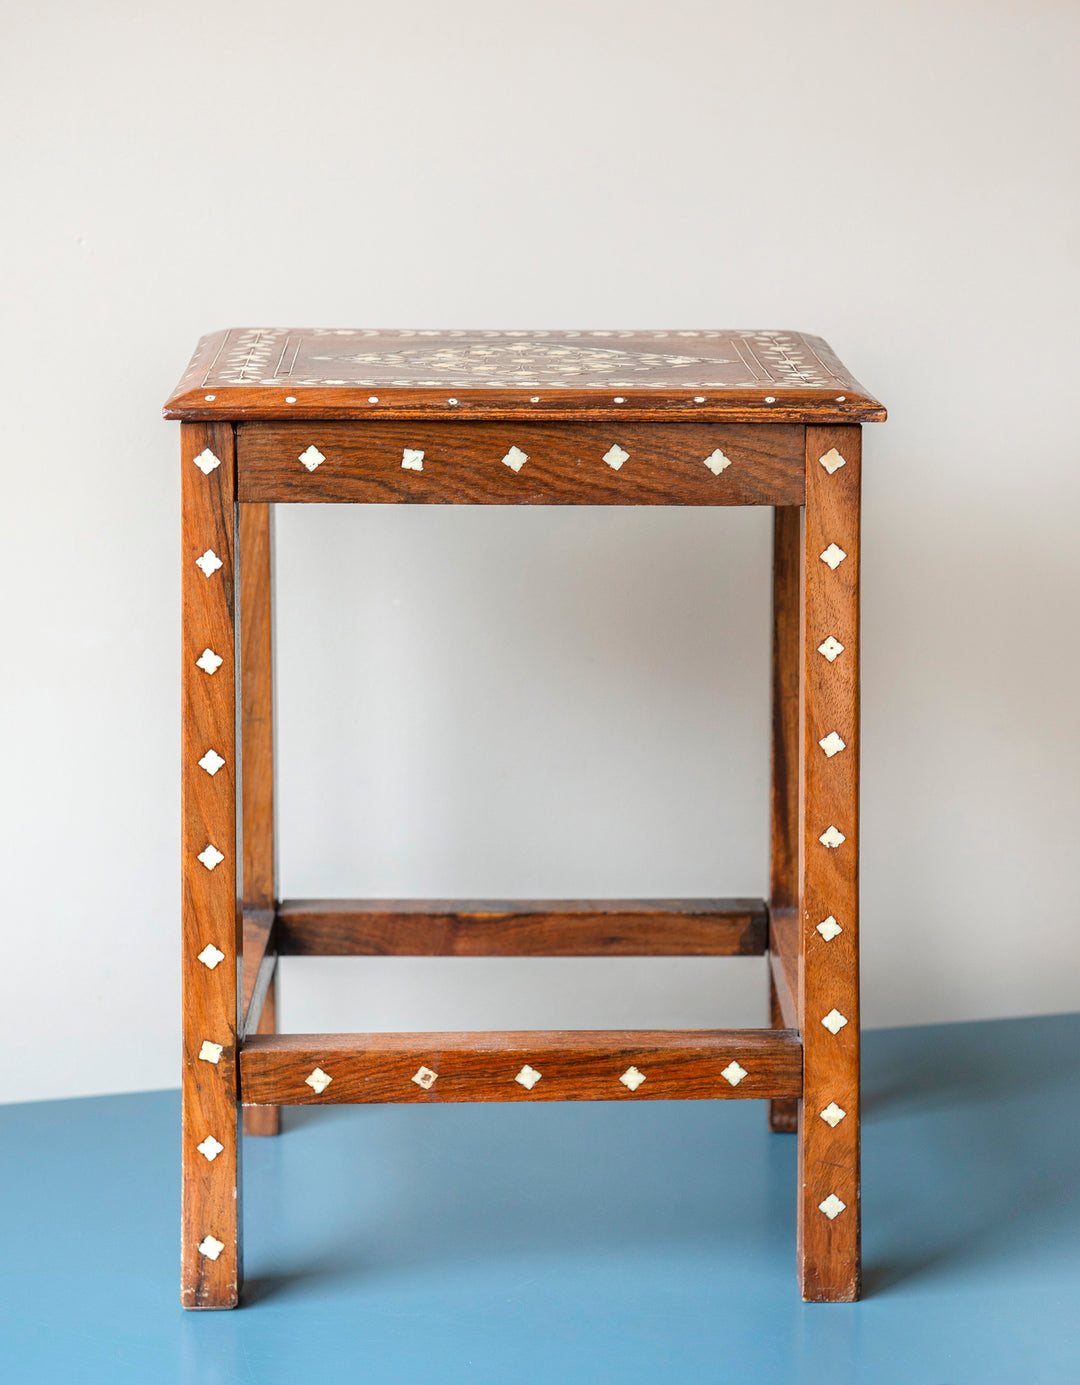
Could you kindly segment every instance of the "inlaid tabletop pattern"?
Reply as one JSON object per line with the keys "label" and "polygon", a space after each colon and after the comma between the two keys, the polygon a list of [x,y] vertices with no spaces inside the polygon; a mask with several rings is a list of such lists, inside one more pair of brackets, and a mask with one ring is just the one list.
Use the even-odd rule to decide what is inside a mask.
{"label": "inlaid tabletop pattern", "polygon": [[241,328],[204,336],[164,411],[169,418],[404,417],[609,417],[722,419],[750,421],[865,421],[885,418],[881,405],[864,391],[821,338],[786,330],[567,331]]}

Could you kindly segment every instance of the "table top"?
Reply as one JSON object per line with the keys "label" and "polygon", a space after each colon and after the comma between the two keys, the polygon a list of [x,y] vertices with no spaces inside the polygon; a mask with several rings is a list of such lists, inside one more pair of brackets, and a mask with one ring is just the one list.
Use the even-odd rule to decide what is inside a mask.
{"label": "table top", "polygon": [[556,331],[230,328],[204,337],[164,409],[165,418],[250,420],[460,417],[470,419],[592,419],[836,423],[885,420],[885,408],[862,388],[821,338],[787,330]]}

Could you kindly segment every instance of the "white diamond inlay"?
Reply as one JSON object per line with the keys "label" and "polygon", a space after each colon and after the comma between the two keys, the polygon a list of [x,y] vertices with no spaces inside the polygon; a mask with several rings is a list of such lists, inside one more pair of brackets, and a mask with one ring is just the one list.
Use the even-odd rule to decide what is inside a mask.
{"label": "white diamond inlay", "polygon": [[705,464],[716,477],[725,469],[731,465],[731,461],[720,449],[716,449],[710,456],[705,459]]}
{"label": "white diamond inlay", "polygon": [[437,1079],[438,1074],[425,1066],[421,1066],[410,1080],[425,1090],[429,1090]]}
{"label": "white diamond inlay", "polygon": [[201,668],[207,673],[213,675],[224,661],[222,657],[207,647],[196,661],[196,665]]}
{"label": "white diamond inlay", "polygon": [[220,459],[215,456],[209,448],[207,448],[194,458],[194,462],[205,475],[209,475],[211,471],[221,465]]}
{"label": "white diamond inlay", "polygon": [[734,1059],[725,1069],[723,1069],[721,1074],[733,1087],[738,1085],[741,1080],[747,1076],[747,1071]]}
{"label": "white diamond inlay", "polygon": [[630,454],[616,444],[613,444],[609,450],[604,454],[603,459],[613,470],[618,471],[628,458]]}
{"label": "white diamond inlay", "polygon": [[200,1254],[212,1260],[216,1260],[219,1256],[224,1248],[224,1244],[211,1235],[207,1235],[198,1247]]}
{"label": "white diamond inlay", "polygon": [[317,1095],[320,1095],[332,1081],[333,1079],[317,1066],[310,1075],[305,1079],[305,1083],[310,1086]]}
{"label": "white diamond inlay", "polygon": [[213,1162],[216,1157],[224,1150],[224,1145],[217,1141],[212,1135],[208,1135],[203,1142],[195,1146],[198,1150],[209,1162]]}
{"label": "white diamond inlay", "polygon": [[307,447],[303,453],[299,454],[298,459],[309,472],[312,472],[325,460],[325,456],[312,444]]}
{"label": "white diamond inlay", "polygon": [[223,1045],[207,1041],[203,1041],[198,1056],[199,1059],[214,1064],[218,1063],[223,1051]]}
{"label": "white diamond inlay", "polygon": [[531,1090],[541,1078],[542,1074],[526,1063],[516,1075],[514,1080],[519,1084],[528,1090]]}
{"label": "white diamond inlay", "polygon": [[842,926],[838,924],[834,917],[830,915],[816,926],[816,930],[822,937],[826,941],[831,941],[843,931]]}
{"label": "white diamond inlay", "polygon": [[211,747],[197,763],[212,777],[225,765],[226,761],[215,751]]}
{"label": "white diamond inlay", "polygon": [[204,575],[208,578],[215,572],[223,566],[222,560],[214,553],[212,549],[207,549],[200,557],[195,560],[197,566],[203,571]]}
{"label": "white diamond inlay", "polygon": [[424,450],[418,450],[406,448],[403,451],[402,468],[417,471],[423,471],[423,466]]}
{"label": "white diamond inlay", "polygon": [[198,955],[198,959],[212,971],[225,957],[224,953],[211,943],[207,945]]}
{"label": "white diamond inlay", "polygon": [[818,652],[824,656],[828,662],[833,663],[845,647],[831,635],[818,647]]}
{"label": "white diamond inlay", "polygon": [[834,1008],[821,1021],[822,1025],[828,1029],[832,1034],[836,1035],[848,1022],[847,1018]]}
{"label": "white diamond inlay", "polygon": [[620,1076],[619,1081],[632,1092],[636,1090],[646,1079],[645,1075],[636,1068],[636,1066],[631,1066]]}
{"label": "white diamond inlay", "polygon": [[512,446],[507,453],[502,459],[503,463],[512,469],[515,473],[519,472],[521,468],[528,459],[528,455],[516,446]]}
{"label": "white diamond inlay", "polygon": [[820,554],[820,559],[831,569],[835,571],[840,564],[844,561],[847,556],[846,552],[835,543],[830,543],[828,547]]}
{"label": "white diamond inlay", "polygon": [[834,1128],[843,1120],[846,1115],[846,1111],[835,1102],[830,1102],[830,1104],[820,1112],[820,1116],[830,1127]]}
{"label": "white diamond inlay", "polygon": [[819,1206],[819,1210],[823,1212],[831,1221],[846,1208],[846,1204],[842,1201],[834,1194],[830,1194]]}
{"label": "white diamond inlay", "polygon": [[846,839],[845,835],[840,832],[835,826],[830,825],[823,834],[819,837],[819,841],[827,848],[834,849],[839,847]]}
{"label": "white diamond inlay", "polygon": [[836,448],[831,448],[829,451],[819,458],[820,463],[831,476],[834,473],[846,464],[846,459],[843,458]]}
{"label": "white diamond inlay", "polygon": [[831,758],[836,754],[846,748],[846,744],[837,732],[833,731],[819,741],[819,745],[824,752],[827,758]]}
{"label": "white diamond inlay", "polygon": [[201,853],[199,853],[197,859],[204,865],[207,870],[212,871],[225,859],[224,854],[219,851],[213,844],[208,844]]}

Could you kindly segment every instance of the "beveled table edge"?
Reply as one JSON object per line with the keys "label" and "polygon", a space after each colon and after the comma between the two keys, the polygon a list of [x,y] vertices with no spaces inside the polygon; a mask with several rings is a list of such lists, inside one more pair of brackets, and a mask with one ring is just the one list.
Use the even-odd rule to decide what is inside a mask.
{"label": "beveled table edge", "polygon": [[163,408],[164,419],[184,421],[282,421],[290,418],[339,421],[461,419],[472,421],[592,421],[839,424],[885,421],[887,410],[854,379],[825,341],[809,333],[798,333],[823,361],[836,369],[836,386],[794,387],[775,382],[759,388],[716,389],[699,403],[703,387],[670,388],[623,385],[619,404],[607,390],[593,385],[586,389],[544,386],[471,388],[459,385],[451,397],[446,387],[381,386],[379,400],[372,404],[370,385],[292,386],[286,383],[238,385],[193,381],[192,375],[211,370],[224,343],[234,329],[223,329],[201,337],[190,362]]}

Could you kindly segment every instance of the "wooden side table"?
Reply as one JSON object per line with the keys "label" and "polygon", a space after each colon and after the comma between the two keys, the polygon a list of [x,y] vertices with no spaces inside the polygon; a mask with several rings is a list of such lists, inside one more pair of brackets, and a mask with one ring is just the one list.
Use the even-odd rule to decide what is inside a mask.
{"label": "wooden side table", "polygon": [[[354,1102],[718,1098],[768,1098],[773,1129],[798,1130],[798,1267],[805,1299],[846,1302],[859,1296],[858,703],[860,423],[886,417],[821,340],[791,331],[552,332],[232,329],[202,339],[164,414],[182,422],[183,566],[183,1305],[194,1309],[235,1307],[241,1286],[240,1133],[276,1134],[279,1105]],[[299,501],[348,503],[672,505],[769,505],[775,508],[771,876],[766,900],[560,901],[278,901],[275,877],[272,708],[271,505]],[[769,955],[771,1028],[759,1030],[278,1035],[273,983],[280,954],[505,955]]]}

